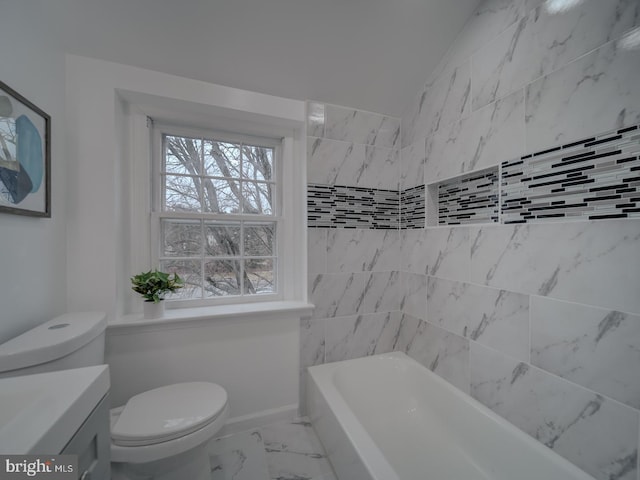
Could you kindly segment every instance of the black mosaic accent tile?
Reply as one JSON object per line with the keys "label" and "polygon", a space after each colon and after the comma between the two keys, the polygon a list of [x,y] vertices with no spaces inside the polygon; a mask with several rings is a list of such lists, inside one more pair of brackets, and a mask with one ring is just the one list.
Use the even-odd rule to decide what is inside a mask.
{"label": "black mosaic accent tile", "polygon": [[307,208],[308,226],[314,228],[347,228],[370,229],[399,229],[399,192],[395,190],[388,190],[337,185],[331,186],[326,185],[308,184],[307,189]]}
{"label": "black mosaic accent tile", "polygon": [[421,185],[400,192],[400,229],[420,229],[425,227],[425,217],[426,213],[425,208],[425,185]]}
{"label": "black mosaic accent tile", "polygon": [[504,224],[556,220],[562,221],[579,220],[594,220],[612,218],[640,218],[639,203],[632,199],[640,196],[640,178],[634,172],[640,169],[640,131],[637,125],[581,140],[502,163],[501,192],[502,197],[501,208],[502,220]]}
{"label": "black mosaic accent tile", "polygon": [[459,177],[437,184],[438,210],[438,225],[472,224],[483,223],[498,223],[498,214],[499,192],[498,171],[497,167],[491,169]]}

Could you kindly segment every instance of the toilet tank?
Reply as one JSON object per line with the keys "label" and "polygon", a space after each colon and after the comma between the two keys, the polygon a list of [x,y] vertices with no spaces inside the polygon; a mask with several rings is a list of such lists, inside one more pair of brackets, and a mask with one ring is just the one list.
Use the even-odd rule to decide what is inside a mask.
{"label": "toilet tank", "polygon": [[81,312],[64,314],[32,329],[0,345],[0,378],[48,372],[104,364],[104,356],[106,320],[106,314],[102,312]]}

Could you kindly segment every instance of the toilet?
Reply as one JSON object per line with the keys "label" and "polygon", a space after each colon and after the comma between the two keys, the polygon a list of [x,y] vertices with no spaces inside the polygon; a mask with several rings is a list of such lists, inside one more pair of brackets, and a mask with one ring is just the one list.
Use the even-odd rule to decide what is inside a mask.
{"label": "toilet", "polygon": [[[210,466],[206,445],[224,425],[229,413],[227,393],[221,386],[208,382],[186,382],[159,387],[133,396],[125,405],[110,409],[112,479],[117,480],[176,480],[186,478],[196,480],[211,479]],[[0,378],[48,372],[104,364],[106,314],[101,312],[68,313],[55,318],[5,343],[0,346]]]}

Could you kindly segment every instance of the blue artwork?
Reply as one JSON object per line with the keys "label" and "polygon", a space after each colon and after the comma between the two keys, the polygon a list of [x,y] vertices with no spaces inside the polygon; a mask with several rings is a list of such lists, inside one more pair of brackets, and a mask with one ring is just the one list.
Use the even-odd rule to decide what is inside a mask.
{"label": "blue artwork", "polygon": [[5,85],[0,82],[0,92],[8,95],[0,95],[0,211],[37,216],[50,216],[49,204],[50,194],[48,190],[49,182],[49,148],[48,141],[50,129],[50,117]]}
{"label": "blue artwork", "polygon": [[32,185],[30,192],[34,193],[40,188],[42,181],[44,170],[42,140],[39,132],[28,117],[21,115],[16,120],[17,144],[17,159],[22,168],[29,177]]}

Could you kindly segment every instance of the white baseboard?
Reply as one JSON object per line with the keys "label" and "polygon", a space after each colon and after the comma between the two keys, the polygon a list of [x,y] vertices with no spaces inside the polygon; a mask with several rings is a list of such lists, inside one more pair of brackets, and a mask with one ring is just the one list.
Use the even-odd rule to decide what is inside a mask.
{"label": "white baseboard", "polygon": [[240,432],[262,427],[277,422],[287,420],[292,420],[298,417],[298,404],[292,404],[286,406],[265,410],[251,414],[230,418],[216,436],[217,438]]}

